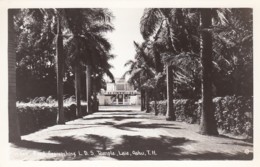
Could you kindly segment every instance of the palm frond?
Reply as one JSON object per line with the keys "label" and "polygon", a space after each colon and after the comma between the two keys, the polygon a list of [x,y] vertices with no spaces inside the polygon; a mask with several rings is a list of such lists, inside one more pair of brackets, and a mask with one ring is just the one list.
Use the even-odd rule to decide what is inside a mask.
{"label": "palm frond", "polygon": [[110,78],[113,83],[115,82],[114,76],[111,71],[107,69],[108,70],[105,70],[106,75]]}
{"label": "palm frond", "polygon": [[135,63],[133,60],[128,60],[124,65],[125,67],[131,65]]}
{"label": "palm frond", "polygon": [[103,24],[99,23],[91,26],[90,25],[88,31],[92,33],[100,33],[112,31],[114,30],[114,27],[112,25],[108,24]]}
{"label": "palm frond", "polygon": [[156,30],[160,24],[161,21],[160,16],[159,9],[155,8],[150,8],[152,9],[145,9],[142,17],[140,23],[140,31],[144,39],[148,39]]}
{"label": "palm frond", "polygon": [[152,59],[152,57],[149,57],[146,51],[145,52],[146,46],[145,42],[141,44],[141,45],[134,41],[134,44],[136,51],[135,59],[138,59],[139,61],[139,62],[147,64],[149,66],[154,68],[155,65]]}

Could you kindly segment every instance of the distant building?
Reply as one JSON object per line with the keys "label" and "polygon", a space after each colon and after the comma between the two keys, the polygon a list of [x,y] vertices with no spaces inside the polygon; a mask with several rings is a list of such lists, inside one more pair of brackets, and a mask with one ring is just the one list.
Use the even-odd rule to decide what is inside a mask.
{"label": "distant building", "polygon": [[134,87],[125,81],[125,78],[117,78],[119,79],[115,79],[115,83],[107,83],[106,87],[106,91],[102,91],[100,92],[102,93],[98,94],[99,104],[102,105],[140,105],[140,93],[136,90],[134,90]]}

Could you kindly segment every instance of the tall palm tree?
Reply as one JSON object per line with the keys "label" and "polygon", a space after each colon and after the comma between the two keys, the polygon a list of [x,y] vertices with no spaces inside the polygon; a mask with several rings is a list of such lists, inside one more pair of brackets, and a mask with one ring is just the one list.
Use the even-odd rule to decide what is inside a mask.
{"label": "tall palm tree", "polygon": [[[140,30],[142,35],[145,40],[151,40],[151,37],[153,37],[152,43],[153,43],[153,56],[155,60],[155,69],[157,74],[163,70],[159,67],[162,67],[160,52],[162,52],[162,48],[160,46],[164,45],[166,40],[161,38],[165,31],[167,32],[167,39],[169,48],[167,50],[175,51],[175,50],[172,44],[173,43],[172,38],[171,31],[169,23],[169,18],[167,18],[169,11],[169,9],[161,9],[157,8],[155,9],[147,9],[145,10],[140,22],[141,26]],[[168,76],[169,74],[172,75],[171,69],[170,66],[167,66],[167,93],[167,97],[169,96],[168,100],[167,111],[167,116],[166,120],[173,120],[172,118],[170,119],[169,116],[175,115],[173,112],[174,112],[172,102],[173,104],[172,97],[172,85],[168,85],[172,83],[172,76]],[[155,93],[155,102],[156,104],[158,94],[156,90]],[[157,109],[155,105],[155,114]],[[174,114],[169,113],[172,112]]]}
{"label": "tall palm tree", "polygon": [[[212,23],[213,15],[215,15],[214,18],[215,22],[225,22],[225,18],[223,17],[224,9],[191,9],[187,11],[183,10],[182,12],[189,12],[185,15],[193,15],[193,17],[184,19],[184,16],[179,13],[179,18],[183,18],[182,20],[178,21],[181,26],[186,28],[189,33],[189,37],[193,33],[196,37],[199,33],[198,27],[202,30],[200,34],[200,50],[202,69],[202,107],[201,124],[200,133],[208,135],[218,135],[216,123],[214,116],[214,112],[212,100],[212,78],[211,78],[213,70],[212,61],[212,52],[213,48],[212,37],[212,33],[210,30],[212,27]],[[196,61],[196,56],[198,52],[198,42],[195,37],[194,43],[192,38],[183,39],[186,39],[180,43],[179,47],[175,47],[178,54],[174,59],[175,63],[181,61],[182,55],[189,56],[189,59],[193,57],[193,61],[196,65],[197,59]],[[195,27],[191,24],[184,25],[184,20],[189,23],[195,23]],[[173,43],[177,46],[178,46],[178,43]],[[200,21],[200,27],[198,24]],[[188,50],[191,53],[187,53]],[[180,60],[176,60],[177,57]],[[196,32],[192,31],[198,31]]]}
{"label": "tall palm tree", "polygon": [[[114,57],[109,54],[111,47],[111,46],[107,39],[103,37],[103,33],[114,30],[113,29],[113,27],[110,21],[114,17],[106,10],[102,10],[98,12],[100,13],[104,13],[104,17],[99,18],[102,20],[98,20],[89,25],[86,33],[85,33],[87,49],[88,56],[88,60],[85,59],[86,71],[86,87],[87,85],[86,92],[86,96],[88,105],[87,110],[88,114],[92,112],[92,108],[91,107],[93,102],[91,97],[93,94],[93,78],[96,73],[102,69],[104,70],[102,71],[113,80],[114,80],[112,73],[108,70],[113,66],[108,65],[108,60]],[[99,23],[101,22],[102,24]]]}
{"label": "tall palm tree", "polygon": [[73,68],[75,79],[75,91],[77,108],[76,111],[76,115],[78,118],[82,117],[81,104],[81,81],[81,73],[82,67],[80,59],[80,55],[81,57],[83,53],[82,53],[84,46],[82,48],[82,42],[79,41],[84,40],[80,36],[73,34],[66,44],[68,48],[69,60],[70,63]]}
{"label": "tall palm tree", "polygon": [[145,103],[144,101],[145,106],[143,106],[146,110],[146,112],[149,112],[149,108],[150,94],[155,87],[154,76],[155,78],[156,73],[154,67],[154,62],[152,57],[147,53],[146,47],[146,42],[142,43],[141,45],[135,42],[134,41],[134,45],[136,50],[135,61],[130,61],[130,60],[124,65],[131,65],[129,70],[124,74],[126,75],[130,75],[128,82],[136,86],[139,90],[143,91],[145,97],[143,100],[145,99]]}
{"label": "tall palm tree", "polygon": [[[202,115],[201,134],[217,134],[216,125],[214,119],[214,115],[212,106],[211,81],[210,74],[212,71],[212,39],[211,35],[209,31],[212,25],[211,20],[213,18],[212,9],[206,9],[205,10],[199,9],[146,9],[143,16],[141,20],[141,32],[144,38],[148,39],[155,35],[159,33],[163,35],[167,45],[169,49],[164,51],[165,53],[169,52],[174,57],[184,52],[189,52],[197,54],[200,51],[202,58],[203,73],[202,86],[202,98],[203,104],[202,111]],[[218,20],[221,22],[225,22],[225,18],[223,16],[223,9],[214,9],[214,16],[220,16]],[[199,48],[199,42],[198,38],[199,32],[199,20],[201,20],[201,25],[203,30],[201,33],[201,51]],[[172,79],[169,76],[168,79]],[[161,26],[163,24],[166,26]],[[166,90],[170,91],[171,89]]]}
{"label": "tall palm tree", "polygon": [[124,73],[123,78],[127,77],[126,76],[126,75],[130,75],[130,79],[128,80],[129,84],[133,85],[135,89],[139,90],[141,95],[141,111],[144,111],[146,109],[145,102],[145,91],[142,87],[141,83],[140,82],[140,78],[136,77],[135,79],[132,75],[137,68],[138,68],[138,64],[137,60],[128,60],[125,64],[124,66],[126,67],[129,66],[129,70],[128,70]]}
{"label": "tall palm tree", "polygon": [[9,9],[8,12],[8,108],[9,114],[8,112],[9,122],[9,142],[17,142],[21,140],[20,133],[20,129],[17,112],[16,111],[16,62],[15,43],[15,39],[14,22],[13,18],[16,12],[14,9]]}
{"label": "tall palm tree", "polygon": [[[199,97],[198,96],[200,92],[200,83],[201,85],[200,76],[201,70],[200,55],[198,54],[188,52],[184,52],[173,56],[168,53],[164,54],[162,54],[163,58],[162,60],[163,62],[167,67],[169,64],[174,72],[173,77],[173,83],[176,87],[179,86],[184,86],[188,88],[190,92],[188,98],[198,99]],[[174,92],[177,93],[179,92]]]}
{"label": "tall palm tree", "polygon": [[[113,55],[109,54],[111,47],[108,41],[103,36],[99,34],[93,33],[90,30],[88,34],[86,37],[86,44],[88,43],[87,51],[88,55],[88,60],[82,60],[85,62],[86,66],[86,96],[88,105],[87,110],[88,114],[92,112],[92,104],[97,102],[93,101],[92,96],[95,98],[96,92],[93,88],[95,88],[96,91],[98,82],[102,82],[100,77],[104,75],[105,74],[113,81],[114,79],[113,74],[108,70],[113,67],[108,63],[108,60],[114,57]],[[95,84],[95,87],[93,87],[93,84]],[[91,40],[91,45],[90,43]]]}
{"label": "tall palm tree", "polygon": [[98,106],[97,91],[98,93],[101,89],[106,87],[106,81],[103,79],[105,75],[109,77],[112,82],[114,82],[114,77],[110,70],[112,67],[108,62],[109,59],[112,59],[116,56],[112,55],[105,55],[101,56],[100,54],[100,59],[99,63],[96,63],[94,67],[93,65],[93,73],[91,79],[92,77],[93,86],[93,90],[92,88],[93,94],[92,92],[93,100],[93,112],[97,112],[98,110]]}
{"label": "tall palm tree", "polygon": [[[229,94],[244,95],[248,95],[252,94],[252,87],[253,55],[253,47],[252,9],[248,8],[234,8],[229,10],[230,12],[228,13],[226,18],[228,22],[228,24],[217,26],[213,32],[213,60],[215,69],[214,72],[217,71],[217,74],[223,74],[220,81],[219,77],[215,77],[214,76],[213,81],[219,90],[220,94],[225,93]],[[224,81],[226,86],[222,86]],[[212,22],[213,26],[216,23]],[[215,78],[219,78],[216,81]]]}
{"label": "tall palm tree", "polygon": [[63,83],[64,67],[63,42],[62,25],[64,25],[64,10],[62,9],[29,9],[28,15],[32,15],[32,18],[39,21],[44,22],[45,20],[44,21],[45,16],[54,20],[54,24],[56,25],[56,30],[53,31],[56,33],[56,42],[55,40],[56,48],[56,61],[55,66],[56,64],[57,90],[58,108],[57,117],[57,121],[56,119],[57,124],[65,124],[64,110],[63,105]]}
{"label": "tall palm tree", "polygon": [[[94,64],[90,59],[91,56],[85,56],[89,50],[85,50],[87,46],[95,48],[97,46],[90,46],[91,43],[95,43],[93,41],[102,40],[97,37],[101,32],[103,32],[114,29],[110,24],[105,24],[105,20],[109,20],[111,15],[109,12],[105,13],[106,9],[94,9],[88,8],[86,9],[30,9],[29,14],[33,15],[34,19],[40,22],[44,22],[45,17],[55,18],[55,22],[52,21],[57,28],[54,32],[57,36],[56,41],[56,54],[57,84],[58,106],[57,123],[61,124],[65,123],[63,107],[63,90],[62,83],[64,67],[64,58],[62,53],[63,51],[63,39],[67,39],[69,37],[69,42],[66,40],[64,41],[72,45],[71,48],[73,48],[71,53],[74,55],[74,60],[76,60],[73,65],[75,73],[75,87],[76,87],[75,91],[77,99],[77,114],[80,118],[81,114],[80,101],[80,86],[79,82],[80,78],[79,72],[82,64],[82,57],[86,58],[83,63],[91,65]],[[88,34],[92,33],[97,35],[90,39]],[[91,54],[96,56],[96,52]]]}
{"label": "tall palm tree", "polygon": [[92,77],[91,79],[92,71],[92,66],[89,64],[87,64],[86,67],[86,94],[87,108],[87,112],[89,115],[92,111],[92,101],[91,97],[92,93]]}
{"label": "tall palm tree", "polygon": [[176,119],[175,113],[173,111],[172,113],[173,107],[173,81],[172,77],[173,77],[172,67],[173,66],[169,65],[166,67],[167,79],[167,103],[166,120],[169,121],[175,121]]}
{"label": "tall palm tree", "polygon": [[[24,14],[29,17],[29,18],[34,20],[39,23],[41,23],[36,26],[41,26],[42,30],[46,29],[46,26],[49,26],[49,24],[40,24],[45,22],[46,20],[44,19],[47,19],[47,21],[51,21],[56,29],[54,28],[53,33],[52,31],[51,35],[56,34],[55,42],[56,46],[55,48],[56,50],[56,63],[57,87],[57,94],[58,104],[57,121],[56,119],[57,124],[64,124],[65,122],[63,104],[63,78],[64,68],[63,41],[62,26],[64,23],[64,14],[63,9],[23,9],[22,11],[26,10]],[[46,32],[42,31],[40,36],[44,37],[48,36],[49,37],[46,38],[53,39],[46,34]],[[25,28],[34,31],[33,26],[35,25],[28,25],[28,28]],[[33,23],[33,21],[30,22]],[[38,28],[39,31],[39,27]]]}
{"label": "tall palm tree", "polygon": [[84,18],[84,9],[65,9],[64,11],[69,30],[70,30],[71,34],[72,34],[71,37],[67,43],[69,52],[68,52],[70,59],[69,58],[70,63],[73,67],[75,79],[74,81],[75,83],[75,92],[77,108],[76,109],[76,115],[78,118],[82,117],[81,104],[81,70],[82,70],[81,66],[82,58],[85,54],[85,50],[86,46],[84,44],[85,39],[81,36],[83,33],[87,22]]}
{"label": "tall palm tree", "polygon": [[212,77],[211,79],[212,73],[212,36],[211,32],[207,30],[207,29],[211,28],[212,24],[212,9],[200,9],[201,23],[202,32],[201,33],[201,52],[202,74],[202,106],[201,115],[200,132],[201,134],[212,135],[218,135],[217,127],[216,125],[216,121],[214,117],[214,112],[212,98]]}
{"label": "tall palm tree", "polygon": [[57,27],[56,47],[56,60],[57,78],[57,91],[58,105],[57,120],[57,124],[65,124],[64,110],[63,105],[63,81],[64,65],[63,44],[63,40],[61,28],[61,17],[60,15],[61,13],[58,8],[56,11]]}
{"label": "tall palm tree", "polygon": [[87,114],[92,112],[91,108],[92,104],[91,100],[92,92],[92,82],[93,68],[97,62],[94,62],[101,57],[99,56],[110,50],[110,45],[104,37],[103,39],[102,33],[113,30],[111,23],[112,14],[106,9],[99,9],[97,8],[93,9],[89,8],[87,9],[66,9],[65,11],[69,28],[73,35],[72,41],[76,44],[74,48],[75,52],[73,52],[75,62],[74,64],[75,74],[76,92],[78,113],[80,113],[80,80],[79,82],[80,76],[79,72],[80,64],[83,63],[86,65],[86,88],[87,110]]}

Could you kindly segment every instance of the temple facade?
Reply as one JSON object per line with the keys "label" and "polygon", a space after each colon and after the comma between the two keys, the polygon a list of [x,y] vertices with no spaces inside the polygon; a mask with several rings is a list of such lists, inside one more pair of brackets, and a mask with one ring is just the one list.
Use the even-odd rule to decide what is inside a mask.
{"label": "temple facade", "polygon": [[126,82],[125,78],[117,78],[116,80],[115,78],[115,83],[107,83],[106,86],[106,90],[98,94],[99,104],[102,105],[140,105],[140,93],[136,90],[135,90],[133,86]]}

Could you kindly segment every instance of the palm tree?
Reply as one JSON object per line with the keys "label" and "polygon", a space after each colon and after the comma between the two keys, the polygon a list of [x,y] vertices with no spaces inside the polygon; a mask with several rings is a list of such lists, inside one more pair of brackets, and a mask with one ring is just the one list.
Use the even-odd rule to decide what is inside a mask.
{"label": "palm tree", "polygon": [[[111,47],[108,41],[101,35],[97,33],[97,34],[90,31],[88,31],[88,33],[86,37],[86,46],[88,43],[88,48],[87,46],[86,50],[88,54],[87,59],[83,60],[85,62],[86,66],[86,95],[88,107],[87,108],[87,113],[91,113],[92,111],[92,107],[93,103],[96,103],[96,101],[92,101],[92,95],[95,99],[97,89],[99,88],[96,87],[99,82],[102,82],[100,77],[104,75],[105,73],[113,82],[114,80],[113,74],[112,74],[109,69],[113,67],[108,63],[108,60],[113,58],[115,56],[114,55],[109,54]],[[111,28],[110,32],[113,29]],[[95,84],[95,86],[91,85]],[[90,43],[91,40],[91,45]]]}
{"label": "palm tree", "polygon": [[144,92],[145,100],[145,106],[146,112],[149,112],[149,108],[150,94],[155,87],[154,76],[155,78],[156,73],[154,67],[154,62],[152,58],[147,52],[146,47],[147,47],[146,42],[142,43],[141,45],[135,42],[134,41],[134,45],[136,50],[135,61],[133,61],[129,60],[125,65],[131,65],[130,68],[124,75],[130,75],[128,82],[132,84],[140,90]]}
{"label": "palm tree", "polygon": [[112,14],[106,9],[92,9],[66,9],[65,11],[68,24],[69,28],[73,35],[72,41],[74,41],[74,49],[73,56],[75,61],[74,65],[75,73],[76,92],[78,113],[81,115],[80,106],[80,76],[79,72],[80,64],[83,63],[86,65],[86,91],[87,109],[87,113],[91,113],[92,111],[91,107],[92,103],[91,97],[93,93],[92,85],[93,79],[91,76],[93,75],[93,67],[99,62],[100,56],[110,50],[110,45],[105,38],[104,39],[101,33],[114,30],[111,23]]}
{"label": "palm tree", "polygon": [[9,121],[9,142],[17,142],[21,140],[20,133],[20,129],[17,112],[16,111],[16,68],[15,70],[16,65],[16,61],[15,44],[15,39],[14,22],[13,18],[16,12],[14,9],[9,9],[8,12],[8,78],[9,82],[8,87],[8,95],[9,93],[8,100],[8,107],[9,115],[8,113]]}
{"label": "palm tree", "polygon": [[[202,88],[202,98],[203,104],[202,111],[202,115],[201,134],[217,134],[216,125],[214,119],[214,115],[212,106],[211,83],[210,73],[212,72],[212,40],[210,32],[208,31],[211,27],[212,12],[211,9],[204,10],[192,9],[146,9],[143,16],[141,20],[141,32],[144,38],[147,39],[151,38],[152,36],[156,36],[160,37],[161,33],[164,40],[168,47],[169,48],[161,52],[169,53],[165,55],[172,55],[174,57],[182,53],[189,52],[197,54],[199,51],[198,47],[199,42],[198,37],[199,20],[201,20],[202,29],[204,29],[201,34],[201,50],[203,71]],[[169,85],[168,94],[172,93]],[[215,12],[215,15],[217,15],[222,12]],[[220,21],[223,22],[223,17],[220,17]],[[171,77],[167,76],[168,81]],[[171,112],[172,108],[168,108]],[[167,74],[171,74],[169,71]],[[170,80],[168,83],[172,83]],[[161,26],[164,24],[166,26]],[[171,107],[169,104],[168,107]]]}
{"label": "palm tree", "polygon": [[211,79],[212,73],[212,34],[207,29],[211,28],[212,24],[212,9],[200,9],[201,23],[202,32],[201,33],[201,52],[202,74],[202,106],[201,115],[200,132],[201,134],[212,135],[218,135],[217,127],[216,125],[216,121],[214,117],[214,112],[212,98],[212,77]]}
{"label": "palm tree", "polygon": [[[167,18],[169,11],[169,9],[160,9],[156,8],[158,9],[146,9],[141,19],[141,33],[144,39],[146,40],[150,40],[153,45],[152,44],[153,52],[152,57],[154,57],[156,74],[162,72],[162,64],[160,54],[163,51],[161,45],[165,45],[165,41],[168,41],[168,46],[170,47],[165,50],[170,50],[175,52],[175,50],[172,43],[173,43],[172,38],[169,22],[169,18]],[[174,112],[172,102],[173,104],[172,97],[172,85],[168,85],[172,83],[172,76],[168,76],[169,74],[172,75],[172,73],[170,66],[167,66],[167,96],[168,103],[167,108],[167,116],[166,120],[174,120],[167,117],[169,117],[176,114],[173,113]],[[157,112],[156,103],[158,95],[157,90],[156,88],[155,91],[155,113]],[[162,38],[162,36],[161,36],[166,30],[168,38],[166,39]],[[153,37],[153,40],[151,41],[150,37]],[[170,114],[171,111],[173,114]]]}
{"label": "palm tree", "polygon": [[[252,50],[253,42],[252,13],[252,9],[246,8],[241,9],[237,8],[233,9],[229,9],[229,11],[226,18],[229,24],[218,26],[214,28],[213,35],[213,60],[215,69],[214,71],[218,77],[213,77],[213,81],[216,85],[220,95],[222,94],[239,95],[252,95],[253,88],[252,86],[253,56],[253,48]],[[222,79],[219,80],[220,74]],[[223,82],[225,82],[225,86],[223,86]],[[213,26],[216,23],[212,22]],[[219,78],[216,81],[215,78]]]}
{"label": "palm tree", "polygon": [[[200,87],[201,83],[200,78],[201,69],[200,56],[201,55],[188,52],[184,52],[177,55],[170,55],[169,53],[163,54],[162,55],[163,57],[162,62],[167,66],[171,66],[172,70],[174,71],[173,78],[173,84],[174,84],[176,88],[186,86],[184,87],[188,88],[190,93],[188,94],[187,98],[199,99]],[[174,93],[178,93],[176,89]]]}
{"label": "palm tree", "polygon": [[173,111],[173,81],[172,77],[173,77],[172,67],[173,66],[169,65],[166,67],[167,79],[167,103],[166,120],[169,121],[175,121],[176,119],[175,113]]}
{"label": "palm tree", "polygon": [[[24,9],[20,11],[22,12],[24,11],[25,17],[28,17],[39,23],[37,26],[41,26],[39,27],[41,28],[37,27],[39,31],[40,28],[43,30],[47,28],[45,27],[50,25],[48,24],[43,24],[46,20],[44,19],[47,19],[47,21],[51,21],[56,27],[52,33],[51,34],[51,35],[56,34],[56,42],[55,40],[56,48],[55,46],[56,52],[56,63],[57,87],[58,110],[57,115],[57,121],[56,119],[57,124],[64,124],[65,122],[63,106],[63,79],[64,67],[63,46],[63,39],[62,28],[62,24],[64,24],[64,16],[63,9]],[[48,35],[49,32],[41,31],[41,36],[44,37],[48,36],[47,39],[54,39]],[[27,30],[31,30],[34,31],[33,25],[29,25],[28,28],[24,28]],[[41,38],[36,42],[38,42],[42,40]],[[30,22],[33,23],[33,21]],[[49,40],[48,43],[50,42]]]}
{"label": "palm tree", "polygon": [[[28,14],[33,16],[34,19],[40,22],[44,22],[44,18],[57,18],[52,20],[57,20],[54,22],[54,28],[56,24],[58,29],[53,32],[57,34],[56,43],[56,60],[57,84],[58,106],[57,123],[61,124],[65,123],[63,107],[63,82],[62,84],[63,76],[64,66],[63,47],[63,39],[65,39],[65,47],[67,43],[71,44],[70,48],[71,52],[68,54],[73,57],[73,66],[75,74],[75,91],[77,99],[77,116],[80,117],[81,116],[80,97],[80,76],[79,74],[82,63],[91,65],[95,63],[93,63],[90,57],[93,57],[97,55],[97,53],[89,53],[93,56],[85,56],[88,51],[86,46],[95,48],[97,46],[89,45],[95,41],[101,40],[106,41],[97,36],[103,32],[114,29],[110,24],[105,24],[105,20],[109,20],[111,16],[110,12],[105,13],[107,9],[93,9],[90,8],[86,9],[46,9],[30,9]],[[45,24],[38,24],[44,28]],[[102,42],[105,43],[106,47],[108,43]],[[97,34],[92,36],[90,34]],[[88,38],[90,36],[93,38]],[[61,27],[63,24],[63,28]],[[67,38],[69,37],[69,41]]]}
{"label": "palm tree", "polygon": [[91,65],[87,64],[89,65],[86,65],[86,94],[87,108],[87,112],[89,115],[92,111],[92,101],[91,97],[92,93],[92,79],[91,77],[92,73],[92,69]]}
{"label": "palm tree", "polygon": [[124,73],[123,78],[127,77],[126,76],[126,75],[130,75],[130,77],[128,81],[129,84],[133,85],[135,89],[139,90],[141,95],[141,111],[144,111],[146,109],[145,102],[146,102],[145,99],[146,95],[145,97],[145,91],[142,87],[142,84],[140,82],[140,78],[137,78],[140,76],[136,76],[135,79],[132,74],[134,74],[134,72],[137,68],[138,70],[138,64],[139,64],[137,60],[128,60],[125,64],[124,66],[126,67],[129,66],[129,70],[128,70]]}
{"label": "palm tree", "polygon": [[[223,42],[218,43],[217,38],[221,39],[221,41],[226,41],[226,38],[221,37],[226,30],[230,31],[231,26],[231,32],[235,32],[236,23],[240,22],[240,23],[245,21],[244,18],[239,21],[239,15],[235,13],[238,11],[246,12],[245,17],[249,17],[249,22],[248,27],[241,31],[245,32],[247,33],[242,33],[237,36],[244,36],[242,40],[244,40],[252,44],[250,39],[252,36],[252,31],[250,21],[250,14],[246,13],[251,10],[239,9],[233,9],[233,10],[222,8],[224,9],[199,9],[201,29],[201,44],[200,48],[202,69],[202,99],[200,133],[206,135],[218,135],[215,117],[214,116],[214,112],[212,100],[212,83],[213,59],[212,57],[213,53],[213,49],[218,55],[217,51],[218,45],[223,45]],[[232,17],[236,16],[234,25],[230,24],[230,18],[232,23]],[[250,49],[246,47],[249,55],[252,55]],[[231,41],[234,36],[235,35],[231,35],[231,40],[226,43],[232,42]],[[228,48],[222,51],[227,53]],[[215,44],[213,41],[212,34],[214,34],[214,39]],[[214,20],[214,24],[212,24],[212,20]],[[216,65],[215,61],[213,65]]]}
{"label": "palm tree", "polygon": [[70,56],[69,62],[73,67],[75,79],[75,92],[77,108],[76,111],[76,115],[78,118],[82,117],[81,104],[81,68],[82,56],[85,56],[85,52],[86,48],[85,43],[85,38],[81,36],[83,34],[85,27],[87,23],[85,19],[84,18],[84,10],[82,9],[65,9],[65,14],[69,30],[70,30],[72,34],[70,39],[68,40],[67,44],[69,48],[68,50],[69,58]]}
{"label": "palm tree", "polygon": [[111,54],[109,55],[105,55],[101,56],[100,54],[100,60],[98,64],[95,64],[94,68],[93,66],[93,73],[91,79],[92,77],[93,86],[93,90],[92,88],[93,94],[92,92],[93,100],[93,112],[97,112],[98,110],[98,106],[97,91],[98,93],[101,89],[106,87],[106,81],[103,79],[105,75],[109,77],[113,83],[114,81],[114,77],[110,70],[112,67],[108,62],[109,59],[113,59],[115,56]]}
{"label": "palm tree", "polygon": [[111,48],[111,46],[107,39],[103,37],[103,33],[114,30],[113,29],[113,27],[111,23],[111,18],[112,20],[113,16],[108,10],[103,9],[99,9],[96,15],[94,16],[101,15],[100,18],[95,21],[91,22],[91,24],[89,24],[88,28],[85,34],[86,39],[86,43],[88,56],[88,61],[86,58],[84,61],[86,65],[86,87],[87,85],[86,92],[86,96],[88,105],[87,108],[87,112],[89,113],[93,112],[91,107],[93,102],[92,101],[91,97],[93,94],[93,79],[92,75],[96,73],[98,70],[103,69],[106,74],[113,80],[114,80],[112,73],[108,70],[112,67],[107,63],[109,58],[113,58],[109,52]]}
{"label": "palm tree", "polygon": [[70,48],[68,49],[69,59],[70,57],[69,61],[71,65],[73,68],[75,79],[75,91],[77,108],[76,111],[76,115],[78,118],[82,117],[81,104],[81,87],[80,83],[81,79],[81,65],[80,56],[82,56],[82,53],[83,49],[81,40],[85,40],[83,39],[81,39],[81,37],[77,35],[75,37],[74,33],[71,38],[68,41],[66,45],[69,45],[66,47]]}
{"label": "palm tree", "polygon": [[63,47],[63,40],[61,28],[61,20],[60,11],[58,10],[56,10],[57,28],[56,47],[56,60],[57,78],[57,91],[58,105],[57,120],[57,124],[65,124],[64,110],[63,105],[63,80],[64,66]]}
{"label": "palm tree", "polygon": [[56,46],[56,65],[57,85],[57,94],[58,104],[57,121],[56,119],[57,124],[65,124],[64,110],[63,105],[63,84],[64,66],[63,43],[62,24],[64,24],[64,13],[63,9],[30,9],[28,13],[30,15],[32,15],[33,19],[43,22],[45,21],[44,19],[46,15],[49,18],[53,18],[55,21],[56,26],[56,30],[54,30],[56,33],[56,42],[55,40]]}
{"label": "palm tree", "polygon": [[[178,21],[181,27],[186,27],[187,31],[189,32],[189,36],[193,34],[196,36],[198,35],[194,30],[198,31],[198,27],[199,27],[198,23],[200,18],[201,24],[200,28],[202,29],[201,33],[200,52],[201,56],[202,72],[202,107],[201,126],[200,133],[210,135],[218,135],[216,123],[214,116],[214,112],[212,100],[212,78],[211,80],[212,72],[212,38],[211,33],[209,30],[213,24],[211,22],[213,17],[212,15],[213,9],[197,9],[199,10],[193,9],[195,10],[187,10],[189,11],[182,10],[179,14],[179,19],[183,18],[183,19]],[[174,43],[176,50],[174,57],[172,57],[175,64],[179,64],[179,62],[184,60],[184,62],[190,61],[188,60],[192,58],[194,63],[193,62],[192,66],[197,66],[197,61],[196,56],[198,52],[197,47],[196,41],[191,38],[186,39],[179,44],[175,42]],[[194,16],[186,19],[189,24],[185,25],[183,20],[185,15],[180,14],[184,12],[189,12],[185,14],[187,15],[192,14]],[[192,21],[197,27],[192,27],[195,25],[191,25]],[[218,13],[215,8],[214,13]],[[220,20],[224,20],[220,16]],[[175,32],[177,30],[174,27]],[[178,27],[177,29],[178,32]],[[182,37],[184,36],[179,36]]]}

